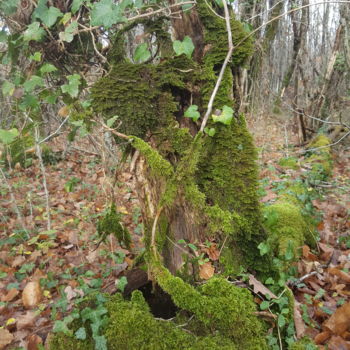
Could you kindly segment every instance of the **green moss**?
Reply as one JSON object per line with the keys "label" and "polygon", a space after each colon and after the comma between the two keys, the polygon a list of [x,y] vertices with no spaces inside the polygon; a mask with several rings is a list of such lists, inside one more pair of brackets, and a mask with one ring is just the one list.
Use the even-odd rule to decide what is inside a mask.
{"label": "green moss", "polygon": [[310,142],[307,148],[310,149],[320,147],[325,147],[324,150],[328,150],[329,152],[329,148],[326,146],[329,146],[331,142],[330,143],[330,139],[326,136],[322,134],[320,135],[319,135]]}
{"label": "green moss", "polygon": [[265,225],[271,233],[268,240],[275,254],[275,255],[284,254],[286,251],[289,244],[291,244],[296,249],[300,247],[304,244],[306,232],[310,231],[310,228],[302,216],[300,207],[294,204],[280,200],[274,204],[265,207],[264,209]]}
{"label": "green moss", "polygon": [[123,350],[133,350],[178,349],[191,350],[207,348],[216,350],[223,349],[236,349],[232,341],[222,336],[216,335],[197,336],[191,333],[185,331],[174,322],[156,319],[151,314],[149,308],[140,291],[134,291],[130,302],[124,300],[118,295],[112,298],[108,305],[110,320],[106,330],[106,334],[108,342],[108,349]]}
{"label": "green moss", "polygon": [[162,289],[170,295],[177,306],[194,314],[197,319],[207,328],[233,341],[239,349],[267,349],[265,341],[262,335],[262,325],[254,314],[256,308],[251,296],[247,290],[233,286],[224,279],[216,278],[212,278],[208,282],[197,289],[186,283],[180,278],[172,276],[168,270],[160,267],[154,267],[155,277]]}
{"label": "green moss", "polygon": [[50,340],[49,345],[49,349],[52,350],[94,350],[95,348],[93,343],[89,340],[82,341],[75,338],[76,337],[65,335],[67,334],[59,333],[58,334],[54,334]]}
{"label": "green moss", "polygon": [[307,337],[304,337],[299,340],[295,342],[288,347],[288,350],[317,350],[318,348],[315,344],[311,339]]}
{"label": "green moss", "polygon": [[296,170],[299,169],[298,159],[291,157],[286,157],[288,158],[283,158],[279,160],[278,164],[283,167],[288,169],[292,169]]}
{"label": "green moss", "polygon": [[112,204],[108,211],[103,218],[100,219],[98,223],[97,228],[98,233],[102,239],[106,238],[109,234],[113,234],[116,238],[120,244],[124,244],[125,247],[129,249],[131,242],[131,238],[130,234],[126,228],[124,228],[120,222],[121,218],[119,214],[116,209],[115,203]]}
{"label": "green moss", "polygon": [[156,149],[152,148],[148,143],[137,137],[133,137],[132,145],[145,157],[148,165],[153,172],[157,175],[163,176],[169,178],[173,173],[173,169],[170,163],[161,156]]}

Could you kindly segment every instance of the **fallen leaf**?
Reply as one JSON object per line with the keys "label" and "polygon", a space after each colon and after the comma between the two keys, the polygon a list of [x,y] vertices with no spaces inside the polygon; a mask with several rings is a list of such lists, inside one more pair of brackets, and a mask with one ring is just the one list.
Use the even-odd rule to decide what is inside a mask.
{"label": "fallen leaf", "polygon": [[260,293],[264,295],[268,295],[272,298],[277,299],[277,296],[273,293],[259,281],[251,274],[249,274],[249,285],[253,286],[254,293]]}
{"label": "fallen leaf", "polygon": [[331,336],[331,332],[328,331],[324,331],[316,335],[316,337],[314,339],[315,344],[317,344],[317,345],[325,343],[330,337]]}
{"label": "fallen leaf", "polygon": [[350,348],[350,343],[345,341],[344,339],[339,336],[333,336],[327,344],[327,346],[328,350],[349,350]]}
{"label": "fallen leaf", "polygon": [[33,334],[28,337],[28,339],[27,350],[37,350],[39,349],[38,345],[43,343],[42,338],[39,336],[35,334]]}
{"label": "fallen leaf", "polygon": [[11,343],[14,337],[7,329],[2,328],[1,330],[0,328],[0,349],[4,349],[5,347],[6,346]]}
{"label": "fallen leaf", "polygon": [[38,281],[32,281],[34,282],[29,282],[25,287],[22,294],[22,299],[23,305],[27,308],[29,308],[37,306],[41,299],[42,295],[40,285]]}
{"label": "fallen leaf", "polygon": [[335,267],[331,267],[333,268],[329,268],[328,271],[329,274],[338,276],[340,279],[348,283],[350,283],[350,275],[347,273]]}
{"label": "fallen leaf", "polygon": [[1,301],[4,302],[9,302],[13,300],[19,293],[18,289],[12,288],[6,295],[1,298]]}
{"label": "fallen leaf", "polygon": [[336,310],[334,314],[327,320],[323,323],[324,327],[330,331],[335,334],[340,335],[347,330],[350,326],[350,302],[347,302]]}
{"label": "fallen leaf", "polygon": [[200,264],[200,268],[199,275],[201,279],[203,279],[207,280],[213,276],[215,271],[214,267],[212,266],[211,262],[207,262],[201,265]]}
{"label": "fallen leaf", "polygon": [[34,311],[28,311],[23,315],[21,315],[17,317],[17,325],[16,323],[17,330],[20,330],[34,326],[34,322],[37,316],[36,315]]}
{"label": "fallen leaf", "polygon": [[302,318],[300,310],[300,303],[295,300],[294,301],[294,321],[297,338],[298,339],[302,338],[305,334],[306,327]]}
{"label": "fallen leaf", "polygon": [[218,249],[216,244],[214,243],[213,243],[209,246],[211,247],[205,247],[203,250],[209,257],[211,261],[217,261],[219,259],[220,255],[220,251]]}

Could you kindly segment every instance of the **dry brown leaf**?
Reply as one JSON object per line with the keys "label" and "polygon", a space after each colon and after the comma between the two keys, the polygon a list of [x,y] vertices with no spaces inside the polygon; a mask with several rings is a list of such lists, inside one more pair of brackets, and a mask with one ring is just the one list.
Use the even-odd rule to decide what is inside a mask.
{"label": "dry brown leaf", "polygon": [[211,261],[217,261],[219,259],[220,255],[220,251],[218,249],[216,244],[214,243],[213,243],[209,246],[211,247],[205,247],[203,250],[209,257]]}
{"label": "dry brown leaf", "polygon": [[21,330],[26,328],[34,326],[34,322],[37,316],[36,315],[34,311],[28,311],[23,315],[21,315],[17,317],[17,322],[16,324],[17,330]]}
{"label": "dry brown leaf", "polygon": [[272,191],[268,191],[267,195],[264,196],[260,201],[260,202],[264,203],[272,200],[277,198],[277,194],[276,193]]}
{"label": "dry brown leaf", "polygon": [[306,327],[302,318],[300,310],[300,303],[295,300],[294,301],[294,321],[297,338],[298,339],[302,338],[305,334]]}
{"label": "dry brown leaf", "polygon": [[334,314],[327,320],[323,323],[324,327],[329,330],[333,333],[339,335],[340,335],[349,329],[350,325],[350,302],[347,302],[336,310]]}
{"label": "dry brown leaf", "polygon": [[328,350],[350,350],[350,343],[346,341],[342,338],[339,336],[333,336],[327,344],[328,348]]}
{"label": "dry brown leaf", "polygon": [[37,306],[40,301],[42,297],[42,293],[39,282],[37,281],[32,281],[34,282],[29,282],[25,287],[22,294],[22,299],[23,305],[27,308],[29,308]]}
{"label": "dry brown leaf", "polygon": [[4,349],[5,347],[6,346],[11,343],[14,337],[7,329],[0,329],[0,349]]}
{"label": "dry brown leaf", "polygon": [[329,268],[328,271],[329,274],[338,276],[340,279],[348,283],[350,283],[350,275],[347,273],[338,269],[339,268],[333,267],[331,268]]}
{"label": "dry brown leaf", "polygon": [[5,296],[1,297],[1,301],[4,302],[9,302],[13,300],[19,293],[18,289],[12,288]]}
{"label": "dry brown leaf", "polygon": [[211,262],[207,262],[201,265],[200,266],[199,275],[201,279],[203,279],[207,280],[213,276],[215,271],[214,267],[212,266]]}
{"label": "dry brown leaf", "polygon": [[251,274],[249,274],[249,285],[253,286],[254,293],[260,293],[264,295],[268,295],[272,298],[278,299],[277,298],[277,296],[273,293],[259,281]]}
{"label": "dry brown leaf", "polygon": [[37,350],[39,349],[38,345],[43,343],[42,338],[39,336],[35,334],[33,334],[29,336],[28,339],[27,349],[30,350]]}
{"label": "dry brown leaf", "polygon": [[324,342],[330,338],[331,334],[332,333],[328,331],[324,331],[316,335],[316,337],[314,339],[315,344],[320,345],[318,344],[323,344]]}

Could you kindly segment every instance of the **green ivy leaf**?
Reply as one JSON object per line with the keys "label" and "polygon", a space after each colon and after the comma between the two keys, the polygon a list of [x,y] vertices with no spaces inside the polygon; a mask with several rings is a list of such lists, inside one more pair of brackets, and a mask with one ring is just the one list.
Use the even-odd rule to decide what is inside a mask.
{"label": "green ivy leaf", "polygon": [[126,286],[128,283],[127,278],[124,276],[121,277],[121,278],[116,281],[116,285],[118,289],[122,292],[124,292],[124,290]]}
{"label": "green ivy leaf", "polygon": [[54,65],[47,63],[46,63],[40,68],[40,72],[41,74],[50,73],[56,71],[57,71],[57,69]]}
{"label": "green ivy leaf", "polygon": [[19,134],[18,130],[15,128],[9,130],[1,129],[0,130],[0,142],[7,145],[13,142],[15,139]]}
{"label": "green ivy leaf", "polygon": [[67,12],[67,14],[66,12],[62,18],[59,23],[65,25],[69,22],[67,21],[70,21],[72,16],[71,12]]}
{"label": "green ivy leaf", "polygon": [[190,243],[188,245],[189,249],[190,247],[193,251],[197,251],[198,249],[194,244]]}
{"label": "green ivy leaf", "polygon": [[34,18],[37,18],[41,20],[46,26],[50,28],[53,24],[54,25],[59,17],[63,16],[63,13],[57,8],[52,6],[48,7],[47,6],[47,0],[39,0],[36,8],[33,13]]}
{"label": "green ivy leaf", "polygon": [[210,128],[206,127],[205,129],[204,127],[204,132],[208,134],[208,136],[213,137],[216,133],[216,132],[215,128]]}
{"label": "green ivy leaf", "polygon": [[263,310],[265,310],[269,308],[270,304],[268,301],[263,301],[260,305],[260,309]]}
{"label": "green ivy leaf", "polygon": [[20,109],[20,110],[24,111],[28,108],[32,108],[34,109],[38,107],[39,107],[39,101],[37,97],[31,94],[26,94],[23,99],[19,107]]}
{"label": "green ivy leaf", "polygon": [[79,86],[81,83],[80,79],[81,79],[80,75],[76,74],[75,74],[67,76],[67,78],[69,83],[61,86],[61,89],[63,93],[67,93],[73,98],[78,96],[79,90]]}
{"label": "green ivy leaf", "polygon": [[73,41],[74,36],[78,28],[78,22],[76,21],[71,22],[66,28],[64,32],[60,32],[59,35],[60,40],[64,41],[69,43]]}
{"label": "green ivy leaf", "polygon": [[275,283],[274,279],[271,277],[270,277],[266,279],[265,284],[272,285],[276,284]]}
{"label": "green ivy leaf", "polygon": [[83,340],[87,339],[86,338],[86,331],[84,327],[80,327],[75,333],[75,335],[76,339]]}
{"label": "green ivy leaf", "polygon": [[93,338],[95,342],[95,349],[98,350],[107,350],[107,341],[105,337],[106,336],[100,336],[94,335]]}
{"label": "green ivy leaf", "polygon": [[91,11],[91,26],[102,26],[108,29],[113,25],[119,22],[124,22],[126,19],[122,15],[120,7],[111,0],[102,0],[99,2],[94,4]]}
{"label": "green ivy leaf", "polygon": [[0,42],[6,42],[7,40],[8,34],[5,29],[4,29],[0,31]]}
{"label": "green ivy leaf", "polygon": [[41,52],[35,52],[34,54],[29,57],[29,59],[37,62],[40,62],[41,60],[42,55]]}
{"label": "green ivy leaf", "polygon": [[258,245],[258,249],[260,250],[260,255],[262,256],[268,253],[270,249],[269,245],[263,242]]}
{"label": "green ivy leaf", "polygon": [[32,22],[27,28],[23,35],[23,40],[28,42],[32,40],[35,41],[40,41],[45,35],[45,31],[44,29],[40,27],[40,23],[38,22]]}
{"label": "green ivy leaf", "polygon": [[38,86],[42,87],[45,86],[43,79],[41,77],[34,75],[32,76],[31,76],[29,80],[25,81],[25,82],[23,85],[25,91],[27,92],[31,92]]}
{"label": "green ivy leaf", "polygon": [[2,88],[2,92],[4,96],[12,96],[12,93],[13,95],[15,89],[15,85],[12,82],[6,81],[3,84]]}
{"label": "green ivy leaf", "polygon": [[200,113],[198,111],[198,106],[196,105],[192,105],[185,111],[184,116],[190,118],[195,122],[196,121],[200,118]]}
{"label": "green ivy leaf", "polygon": [[184,54],[190,59],[195,47],[194,46],[192,40],[189,36],[184,36],[186,37],[182,40],[184,41],[175,40],[173,43],[173,48],[177,56]]}
{"label": "green ivy leaf", "polygon": [[106,125],[111,128],[115,122],[119,117],[120,116],[113,116],[113,117],[109,119],[106,121]]}
{"label": "green ivy leaf", "polygon": [[278,327],[282,328],[283,327],[285,326],[286,322],[286,321],[285,317],[281,314],[279,314],[277,322],[278,323]]}
{"label": "green ivy leaf", "polygon": [[221,114],[219,115],[212,114],[213,121],[216,123],[219,122],[225,125],[230,125],[232,121],[233,117],[233,109],[230,107],[225,105]]}
{"label": "green ivy leaf", "polygon": [[151,56],[151,54],[149,50],[148,51],[148,47],[147,43],[143,43],[139,45],[138,45],[135,51],[134,56],[134,61],[137,63],[142,63],[148,60]]}
{"label": "green ivy leaf", "polygon": [[1,1],[0,6],[0,10],[7,16],[9,16],[15,13],[17,9],[19,1],[20,0],[9,0],[5,1]]}
{"label": "green ivy leaf", "polygon": [[78,11],[80,7],[84,2],[84,0],[73,0],[73,2],[71,8],[72,13],[74,14]]}
{"label": "green ivy leaf", "polygon": [[179,239],[177,243],[180,244],[186,244],[186,241],[183,239]]}
{"label": "green ivy leaf", "polygon": [[53,331],[55,333],[63,333],[69,336],[73,333],[72,332],[71,329],[70,331],[66,323],[61,320],[56,320],[54,324]]}

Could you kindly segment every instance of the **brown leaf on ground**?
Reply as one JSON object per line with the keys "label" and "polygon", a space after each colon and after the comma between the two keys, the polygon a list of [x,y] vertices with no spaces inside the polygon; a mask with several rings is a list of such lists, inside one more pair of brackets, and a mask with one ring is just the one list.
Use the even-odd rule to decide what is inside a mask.
{"label": "brown leaf on ground", "polygon": [[27,308],[29,308],[37,306],[40,301],[42,297],[42,293],[39,282],[37,281],[33,281],[35,282],[29,282],[25,287],[22,294],[22,299],[23,305]]}
{"label": "brown leaf on ground", "polygon": [[328,346],[328,350],[350,350],[350,342],[345,341],[344,339],[339,336],[333,336],[327,344]]}
{"label": "brown leaf on ground", "polygon": [[39,344],[42,344],[43,342],[41,337],[35,334],[33,334],[29,336],[28,339],[27,349],[30,350],[38,350],[39,348]]}
{"label": "brown leaf on ground", "polygon": [[333,268],[329,268],[328,271],[329,274],[334,275],[338,277],[343,281],[347,283],[350,283],[350,275],[347,273],[335,267],[331,267]]}
{"label": "brown leaf on ground", "polygon": [[218,249],[216,244],[214,243],[213,243],[209,246],[211,247],[207,247],[203,248],[203,251],[209,256],[210,260],[215,261],[219,259],[220,255],[220,251]]}
{"label": "brown leaf on ground", "polygon": [[17,330],[21,330],[26,328],[34,326],[34,322],[37,316],[36,315],[34,311],[27,311],[25,314],[17,317],[17,322],[16,324]]}
{"label": "brown leaf on ground", "polygon": [[211,263],[212,262],[207,262],[201,265],[200,266],[199,271],[199,275],[201,279],[205,279],[206,280],[210,278],[214,275],[215,270]]}
{"label": "brown leaf on ground", "polygon": [[277,194],[276,193],[272,191],[268,191],[268,192],[264,197],[260,199],[261,200],[259,201],[263,203],[268,202],[277,198]]}
{"label": "brown leaf on ground", "polygon": [[18,289],[12,288],[5,296],[1,297],[1,301],[4,302],[9,302],[13,300],[19,293]]}
{"label": "brown leaf on ground", "polygon": [[330,331],[335,334],[340,335],[349,329],[350,325],[350,302],[347,302],[336,310],[334,314],[327,320],[323,323],[323,326]]}
{"label": "brown leaf on ground", "polygon": [[259,281],[253,276],[254,275],[249,274],[249,285],[253,286],[254,293],[260,293],[264,295],[268,295],[272,298],[278,299],[277,298],[277,296],[273,293]]}
{"label": "brown leaf on ground", "polygon": [[302,338],[305,334],[306,327],[302,318],[300,310],[300,303],[295,300],[294,301],[294,321],[296,333],[298,339]]}
{"label": "brown leaf on ground", "polygon": [[325,343],[331,336],[331,332],[329,331],[324,331],[316,335],[316,337],[314,339],[315,344],[317,345]]}
{"label": "brown leaf on ground", "polygon": [[13,336],[7,329],[0,329],[0,349],[4,349],[5,347],[6,346],[11,343],[14,337]]}

